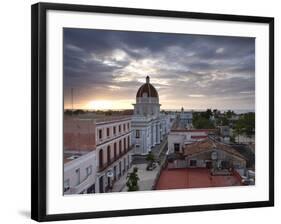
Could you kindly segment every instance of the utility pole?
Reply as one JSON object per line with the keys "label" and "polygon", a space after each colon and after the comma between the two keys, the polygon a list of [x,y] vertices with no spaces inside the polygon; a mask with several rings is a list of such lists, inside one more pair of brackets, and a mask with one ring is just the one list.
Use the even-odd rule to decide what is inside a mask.
{"label": "utility pole", "polygon": [[71,88],[71,112],[73,118],[73,88]]}

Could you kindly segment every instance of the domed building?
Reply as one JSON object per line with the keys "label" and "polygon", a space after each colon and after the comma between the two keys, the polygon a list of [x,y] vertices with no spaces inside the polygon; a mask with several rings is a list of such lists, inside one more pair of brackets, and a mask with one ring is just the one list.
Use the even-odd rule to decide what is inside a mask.
{"label": "domed building", "polygon": [[146,76],[146,81],[138,90],[136,96],[136,104],[133,104],[134,108],[134,114],[132,120],[132,128],[133,132],[132,137],[133,144],[135,144],[135,154],[147,154],[155,145],[160,143],[163,134],[165,134],[160,132],[162,132],[160,116],[160,111],[159,96],[157,91],[154,86],[150,82],[150,76]]}
{"label": "domed building", "polygon": [[146,78],[146,83],[141,86],[137,92],[136,97],[136,104],[134,104],[134,115],[145,116],[159,116],[160,108],[158,92],[152,84],[150,84],[150,78],[148,75]]}

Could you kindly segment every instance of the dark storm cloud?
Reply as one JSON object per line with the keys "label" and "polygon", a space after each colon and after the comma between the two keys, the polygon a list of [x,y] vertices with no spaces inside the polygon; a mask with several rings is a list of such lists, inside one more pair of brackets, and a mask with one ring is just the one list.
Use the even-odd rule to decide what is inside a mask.
{"label": "dark storm cloud", "polygon": [[206,96],[216,99],[229,97],[240,98],[242,103],[245,98],[252,98],[252,104],[248,107],[254,107],[255,76],[255,38],[176,34],[115,31],[64,28],[64,80],[65,92],[69,93],[71,86],[82,91],[80,99],[90,94],[95,94],[103,97],[112,94],[109,90],[118,90],[118,94],[112,95],[113,99],[132,98],[146,75],[150,75],[152,80],[159,92],[160,98],[165,96],[170,99],[200,97]]}

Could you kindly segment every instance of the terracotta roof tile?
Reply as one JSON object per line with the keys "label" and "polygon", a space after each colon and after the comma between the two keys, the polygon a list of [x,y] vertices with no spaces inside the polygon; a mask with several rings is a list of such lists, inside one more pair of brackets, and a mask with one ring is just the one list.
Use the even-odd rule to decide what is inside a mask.
{"label": "terracotta roof tile", "polygon": [[217,142],[209,138],[207,138],[207,139],[190,144],[185,146],[184,151],[184,156],[190,156],[194,154],[200,153],[214,149],[218,149],[239,157],[245,160],[246,160],[246,158],[230,146]]}

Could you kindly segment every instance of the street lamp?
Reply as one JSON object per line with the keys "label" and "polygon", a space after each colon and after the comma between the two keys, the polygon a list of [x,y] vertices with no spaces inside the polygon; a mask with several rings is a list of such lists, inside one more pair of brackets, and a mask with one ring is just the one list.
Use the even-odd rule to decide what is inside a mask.
{"label": "street lamp", "polygon": [[108,178],[108,186],[110,191],[112,191],[113,186],[112,183],[112,179],[114,175],[112,169],[109,169],[106,174],[106,175]]}

